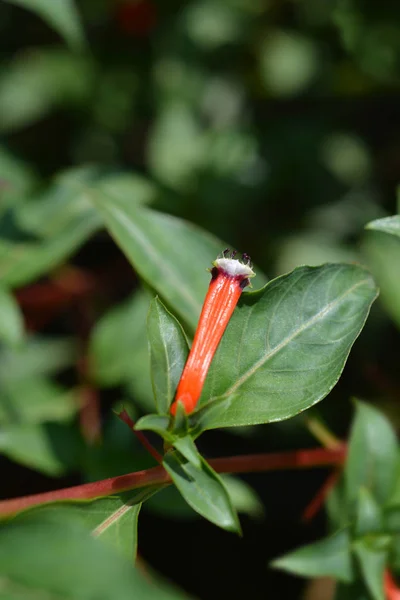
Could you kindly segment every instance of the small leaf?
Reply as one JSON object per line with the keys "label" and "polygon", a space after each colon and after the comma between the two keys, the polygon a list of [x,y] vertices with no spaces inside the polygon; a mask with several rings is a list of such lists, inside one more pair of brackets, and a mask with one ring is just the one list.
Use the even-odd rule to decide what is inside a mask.
{"label": "small leaf", "polygon": [[383,530],[383,517],[381,509],[370,492],[367,488],[361,487],[359,492],[355,531],[357,536],[363,536],[368,534],[379,533]]}
{"label": "small leaf", "polygon": [[84,34],[76,8],[74,0],[5,0],[11,3],[25,8],[36,13],[48,23],[52,27],[75,49],[81,49],[84,45]]}
{"label": "small leaf", "polygon": [[390,234],[400,237],[400,215],[393,216],[375,220],[371,222],[366,225],[366,229],[381,231]]}
{"label": "small leaf", "polygon": [[307,577],[330,576],[344,582],[350,582],[353,576],[351,563],[350,542],[349,531],[343,530],[334,535],[312,544],[302,547],[295,551],[273,561],[272,566],[281,569],[288,571]]}
{"label": "small leaf", "polygon": [[384,570],[387,562],[388,550],[384,548],[375,547],[365,538],[354,543],[353,547],[363,575],[364,580],[368,588],[372,598],[375,600],[385,600],[384,588],[383,586]]}
{"label": "small leaf", "polygon": [[345,469],[346,493],[348,505],[355,507],[361,486],[367,488],[380,505],[387,502],[394,487],[398,461],[398,451],[396,435],[391,425],[385,416],[374,408],[362,402],[357,402],[357,409],[351,432],[348,457]]}
{"label": "small leaf", "polygon": [[202,457],[200,468],[187,461],[176,452],[168,452],[164,458],[163,465],[184,498],[195,511],[213,523],[226,530],[239,533],[240,527],[238,517],[220,477],[215,473]]}
{"label": "small leaf", "polygon": [[[111,234],[122,249],[140,276],[166,300],[168,304],[190,327],[194,331],[200,314],[203,301],[210,279],[206,270],[225,246],[223,242],[190,223],[178,218],[136,206],[127,198],[116,198],[111,202],[105,198],[97,197],[92,199],[103,216],[104,221]],[[253,285],[265,283],[265,278],[259,273]]]}
{"label": "small leaf", "polygon": [[[339,378],[351,348],[363,326],[377,291],[370,274],[359,266],[330,264],[317,267],[301,267],[286,275],[276,278],[258,292],[244,293],[230,321],[211,365],[201,397],[201,403],[210,407],[210,416],[207,420],[207,410],[202,411],[202,426],[207,429],[242,425],[259,424],[289,418],[315,404],[328,394]],[[214,401],[220,401],[227,399],[225,410],[212,414]],[[194,426],[195,412],[192,419]]]}
{"label": "small leaf", "polygon": [[99,598],[103,600],[161,600],[175,600],[183,596],[165,584],[155,586],[147,581],[139,572],[132,568],[131,562],[122,558],[115,550],[95,539],[89,533],[86,527],[77,519],[71,516],[60,520],[48,515],[44,517],[32,514],[24,516],[2,526],[0,538],[0,565],[2,590],[4,597],[36,598],[45,597],[51,600],[62,598],[78,598],[84,600]]}
{"label": "small leaf", "polygon": [[153,431],[158,434],[162,437],[167,441],[171,441],[173,438],[173,436],[169,430],[170,417],[162,415],[154,414],[150,414],[142,417],[137,421],[135,425],[135,429],[139,431],[144,430],[148,430]]}
{"label": "small leaf", "polygon": [[23,340],[24,331],[23,318],[18,305],[12,294],[0,287],[0,340],[11,346],[16,346]]}
{"label": "small leaf", "polygon": [[181,325],[165,307],[156,296],[151,302],[147,320],[147,329],[150,346],[151,376],[156,404],[159,413],[163,414],[167,413],[174,398],[176,389],[188,355],[188,342]]}

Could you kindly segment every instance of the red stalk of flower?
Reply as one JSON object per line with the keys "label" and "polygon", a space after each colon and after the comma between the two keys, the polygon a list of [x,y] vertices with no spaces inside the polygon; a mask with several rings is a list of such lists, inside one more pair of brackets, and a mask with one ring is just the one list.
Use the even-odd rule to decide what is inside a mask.
{"label": "red stalk of flower", "polygon": [[229,251],[225,250],[222,258],[218,258],[213,264],[211,271],[212,279],[205,299],[192,346],[180,380],[178,384],[175,400],[171,407],[171,414],[176,415],[177,403],[181,402],[187,415],[193,411],[200,397],[205,380],[210,364],[224,332],[244,288],[250,284],[249,279],[255,275],[250,266],[250,258],[244,253],[242,262],[233,258],[235,253],[228,258],[224,255]]}

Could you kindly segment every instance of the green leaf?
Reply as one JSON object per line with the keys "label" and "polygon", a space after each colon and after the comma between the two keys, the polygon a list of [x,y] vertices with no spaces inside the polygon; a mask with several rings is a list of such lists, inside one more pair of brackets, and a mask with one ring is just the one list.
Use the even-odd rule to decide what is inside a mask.
{"label": "green leaf", "polygon": [[9,133],[26,126],[44,117],[57,107],[72,107],[81,106],[89,101],[95,79],[95,69],[94,64],[87,56],[77,55],[63,48],[35,49],[30,48],[15,54],[7,64],[0,76],[0,132]]}
{"label": "green leaf", "polygon": [[370,596],[367,591],[363,582],[359,580],[349,585],[344,584],[340,582],[336,587],[336,592],[333,600],[371,600]]}
{"label": "green leaf", "polygon": [[377,547],[366,538],[354,543],[353,548],[361,569],[364,580],[373,600],[385,600],[384,588],[383,587],[384,572],[387,561],[388,551],[385,547],[381,548]]}
{"label": "green leaf", "polygon": [[189,352],[187,339],[181,326],[175,318],[156,296],[151,302],[147,320],[147,329],[150,346],[151,376],[156,405],[159,413],[167,413],[174,398],[176,389]]}
{"label": "green leaf", "polygon": [[60,34],[71,47],[75,49],[82,49],[85,43],[84,34],[74,0],[5,0],[11,3],[20,6],[36,13]]}
{"label": "green leaf", "polygon": [[398,327],[400,327],[400,280],[399,276],[400,252],[400,239],[395,235],[389,235],[380,231],[369,231],[363,244],[363,249],[367,259],[368,264],[380,288],[380,298],[385,308]]}
{"label": "green leaf", "polygon": [[56,521],[72,518],[81,522],[95,538],[101,539],[112,546],[132,562],[135,560],[137,548],[137,528],[139,512],[143,501],[150,497],[160,489],[157,485],[148,487],[90,501],[84,500],[80,501],[58,502],[33,509],[23,514],[28,516],[32,514],[45,518],[49,515]]}
{"label": "green leaf", "polygon": [[173,445],[179,452],[188,462],[193,464],[197,469],[201,469],[202,465],[201,457],[193,440],[190,435],[185,435],[187,436],[175,438],[172,443]]}
{"label": "green leaf", "polygon": [[23,318],[19,308],[18,304],[12,294],[0,287],[0,340],[11,346],[16,346],[21,343],[24,333],[24,329]]}
{"label": "green leaf", "polygon": [[14,597],[17,592],[24,598],[32,598],[45,597],[52,600],[67,598],[114,600],[170,600],[182,597],[177,591],[172,590],[167,586],[152,585],[138,572],[132,568],[131,561],[125,560],[111,548],[92,537],[82,523],[72,517],[59,520],[48,515],[44,517],[29,515],[6,524],[0,530],[0,581],[3,594],[8,598]]}
{"label": "green leaf", "polygon": [[371,222],[366,225],[366,229],[375,230],[394,235],[400,238],[400,215],[393,216],[375,220]]}
{"label": "green leaf", "polygon": [[138,401],[148,410],[154,410],[154,400],[151,383],[150,372],[150,361],[146,327],[146,319],[149,307],[150,295],[143,290],[138,290],[127,300],[105,314],[96,325],[92,332],[89,344],[89,351],[92,376],[99,385],[106,387],[122,384],[127,384],[132,392],[134,399]]}
{"label": "green leaf", "polygon": [[[301,267],[268,283],[263,289],[252,293],[244,293],[231,319],[211,365],[201,398],[204,408],[201,413],[202,428],[209,429],[219,427],[258,424],[289,418],[315,404],[328,394],[339,378],[351,348],[363,326],[377,291],[370,274],[359,266],[330,264],[317,267]],[[217,399],[224,404],[224,410],[215,411],[213,406]],[[196,416],[195,412],[191,420],[196,427]],[[210,408],[209,418],[206,407]]]}
{"label": "green leaf", "polygon": [[295,551],[273,561],[272,566],[281,569],[307,577],[330,576],[344,582],[351,582],[353,575],[352,570],[350,546],[350,538],[347,531],[343,530],[334,535],[312,544],[300,548]]}
{"label": "green leaf", "polygon": [[0,174],[1,194],[0,215],[2,215],[7,208],[12,207],[22,201],[32,190],[36,183],[36,179],[31,169],[24,163],[8,152],[6,148],[0,146]]}
{"label": "green leaf", "polygon": [[368,534],[379,533],[383,530],[383,515],[381,509],[370,492],[367,488],[361,487],[359,492],[355,531],[357,536],[363,536]]}
{"label": "green leaf", "polygon": [[395,433],[391,425],[385,416],[374,408],[364,403],[357,402],[356,415],[352,426],[348,456],[345,469],[346,495],[348,504],[354,507],[358,499],[360,487],[364,487],[368,489],[380,505],[386,504],[394,488],[398,462],[398,447]]}
{"label": "green leaf", "polygon": [[265,511],[263,503],[256,493],[254,489],[241,478],[230,475],[222,475],[221,477],[231,499],[231,501],[235,509],[240,513],[244,513],[253,518],[258,519],[264,516]]}
{"label": "green leaf", "polygon": [[186,460],[176,452],[168,452],[164,458],[163,465],[184,498],[193,509],[208,520],[222,528],[234,532],[240,532],[240,524],[235,510],[221,479],[201,456],[201,467]]}
{"label": "green leaf", "polygon": [[36,424],[14,424],[0,430],[0,452],[9,458],[28,467],[38,470],[50,476],[59,476],[65,472],[66,466],[63,460],[58,454],[48,430],[44,425]]}
{"label": "green leaf", "polygon": [[76,362],[77,354],[76,341],[71,338],[55,338],[34,336],[27,339],[25,344],[15,349],[4,349],[0,351],[0,381],[7,385],[11,382],[15,382],[32,376],[49,375],[71,366]]}
{"label": "green leaf", "polygon": [[[132,203],[130,198],[117,198],[111,202],[104,198],[92,198],[102,214],[107,227],[141,277],[147,282],[190,327],[193,332],[197,323],[210,278],[206,270],[225,246],[222,242],[199,228],[181,219],[144,208],[138,208]],[[263,283],[266,279],[260,273],[253,282]]]}
{"label": "green leaf", "polygon": [[79,398],[76,390],[66,390],[43,376],[32,376],[20,379],[13,379],[8,382],[4,386],[0,400],[0,424],[37,424],[52,421],[58,421],[62,422],[68,420],[75,414],[79,407]]}
{"label": "green leaf", "polygon": [[169,416],[154,414],[146,415],[138,420],[135,425],[135,429],[140,431],[143,430],[148,430],[153,431],[158,434],[162,437],[167,441],[172,441],[173,437],[172,433],[169,430],[170,418]]}

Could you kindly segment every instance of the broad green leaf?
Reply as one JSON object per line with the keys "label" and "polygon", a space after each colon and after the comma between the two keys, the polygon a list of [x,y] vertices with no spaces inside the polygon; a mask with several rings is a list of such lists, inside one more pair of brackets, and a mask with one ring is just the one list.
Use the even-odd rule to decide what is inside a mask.
{"label": "broad green leaf", "polygon": [[166,585],[156,586],[148,582],[140,573],[133,569],[130,561],[124,559],[114,550],[91,536],[84,525],[72,517],[58,520],[48,515],[44,517],[30,515],[4,525],[0,530],[0,584],[4,597],[11,598],[15,588],[25,599],[43,597],[49,600],[64,598],[115,600],[170,600],[182,597],[177,591],[172,590]]}
{"label": "broad green leaf", "polygon": [[188,355],[188,342],[182,327],[172,314],[167,310],[157,296],[151,302],[147,320],[147,329],[150,348],[151,376],[156,405],[159,413],[167,413],[174,398],[177,386]]}
{"label": "broad green leaf", "polygon": [[70,419],[77,411],[79,407],[79,399],[77,390],[66,390],[45,377],[33,376],[25,378],[10,380],[5,385],[0,398],[0,424],[35,424],[52,421],[65,421]]}
{"label": "broad green leaf", "polygon": [[[226,245],[199,228],[181,219],[144,208],[138,209],[129,198],[116,198],[112,202],[104,198],[92,198],[102,214],[107,227],[141,277],[165,299],[170,307],[189,325],[192,331],[195,329],[210,279],[207,269]],[[256,286],[266,280],[260,272],[252,283]]]}
{"label": "broad green leaf", "polygon": [[95,68],[93,62],[86,56],[74,54],[62,48],[36,49],[29,48],[16,54],[7,64],[0,76],[0,132],[9,133],[26,126],[42,118],[57,107],[81,106],[88,101],[92,92],[95,79]]}
{"label": "broad green leaf", "polygon": [[12,294],[0,287],[0,340],[11,346],[15,346],[22,342],[24,331],[23,318],[18,305]]}
{"label": "broad green leaf", "polygon": [[79,521],[91,532],[93,536],[102,540],[111,545],[132,562],[135,560],[137,548],[137,529],[138,517],[142,503],[159,490],[157,486],[148,487],[123,493],[113,496],[87,501],[58,502],[40,507],[27,512],[22,516],[38,515],[42,518],[50,516],[56,521],[61,521],[65,518],[74,518]]}
{"label": "broad green leaf", "polygon": [[368,264],[380,288],[380,297],[384,306],[391,317],[400,328],[400,279],[399,275],[400,253],[400,240],[398,236],[378,231],[371,231],[366,234],[366,238],[363,245],[363,249],[367,259]]}
{"label": "broad green leaf", "polygon": [[[203,429],[264,423],[289,418],[313,405],[328,394],[339,378],[351,348],[363,326],[377,291],[370,274],[359,266],[342,264],[330,264],[317,267],[301,267],[268,283],[264,288],[256,292],[243,294],[238,306],[231,319],[211,365],[200,401],[204,406],[201,416]],[[224,410],[214,410],[213,406],[217,399]],[[195,426],[196,416],[195,412],[191,420]],[[206,406],[211,408],[209,418]]]}
{"label": "broad green leaf", "polygon": [[30,10],[38,15],[59,33],[72,48],[77,49],[82,49],[85,43],[84,34],[78,13],[76,9],[75,0],[5,0],[11,3]]}
{"label": "broad green leaf", "polygon": [[348,456],[345,469],[346,493],[348,505],[355,507],[361,486],[367,488],[381,506],[387,502],[394,488],[398,462],[398,449],[396,435],[390,423],[384,415],[374,408],[364,403],[357,402],[356,415],[352,426]]}
{"label": "broad green leaf", "polygon": [[373,540],[369,541],[367,537],[354,543],[353,548],[362,572],[364,580],[373,600],[385,600],[384,588],[383,587],[384,572],[387,561],[388,553],[387,547],[381,547],[377,544],[374,544]]}
{"label": "broad green leaf", "polygon": [[65,461],[58,454],[48,430],[45,425],[37,424],[14,424],[0,429],[0,453],[15,461],[33,469],[39,470],[47,475],[54,476],[58,476],[64,473],[66,469]]}
{"label": "broad green leaf", "polygon": [[363,536],[368,534],[379,533],[383,531],[383,516],[381,508],[377,503],[368,489],[362,486],[359,490],[355,531],[357,536]]}
{"label": "broad green leaf", "polygon": [[201,466],[199,467],[187,461],[176,452],[168,452],[164,458],[163,465],[184,498],[193,509],[211,522],[228,531],[240,532],[240,526],[239,521],[228,494],[221,479],[211,468],[203,458],[201,458]]}
{"label": "broad green leaf", "polygon": [[375,230],[394,235],[400,238],[400,215],[394,215],[396,216],[385,217],[387,218],[378,219],[367,224],[366,229]]}
{"label": "broad green leaf", "polygon": [[273,561],[272,566],[281,569],[307,577],[330,576],[344,582],[351,582],[353,575],[352,570],[350,546],[350,538],[347,531],[343,530],[334,535],[312,544],[299,548],[299,549]]}
{"label": "broad green leaf", "polygon": [[98,384],[107,387],[123,383],[127,384],[135,400],[139,401],[148,410],[154,410],[154,399],[151,385],[150,370],[150,361],[146,327],[146,320],[151,295],[140,289],[132,295],[129,299],[106,313],[95,326],[91,336],[89,349],[92,374]]}
{"label": "broad green leaf", "polygon": [[75,363],[77,356],[77,352],[76,341],[71,338],[56,338],[35,336],[27,339],[25,344],[15,349],[2,349],[0,352],[0,381],[5,385],[34,376],[49,375],[71,366]]}

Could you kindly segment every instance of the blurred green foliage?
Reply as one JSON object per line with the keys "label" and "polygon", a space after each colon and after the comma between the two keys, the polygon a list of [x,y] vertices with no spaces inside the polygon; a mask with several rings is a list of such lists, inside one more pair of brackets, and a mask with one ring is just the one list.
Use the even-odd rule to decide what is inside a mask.
{"label": "blurred green foliage", "polygon": [[[74,483],[126,473],[153,464],[112,411],[123,401],[137,417],[153,409],[145,320],[153,288],[162,293],[163,269],[154,272],[151,260],[133,272],[104,230],[101,208],[110,204],[141,208],[148,238],[156,242],[164,229],[168,241],[158,254],[174,256],[178,286],[166,301],[175,304],[190,336],[197,320],[190,293],[199,303],[212,253],[221,250],[219,239],[250,254],[270,278],[302,264],[316,265],[325,262],[360,262],[370,267],[383,292],[345,372],[343,382],[319,410],[341,436],[348,431],[351,395],[378,403],[399,426],[399,239],[383,230],[362,232],[366,223],[395,213],[400,151],[400,3],[389,0],[267,0],[0,0],[0,446],[5,473],[4,497],[30,493],[62,484],[33,475],[33,470]],[[267,579],[266,560],[305,540],[292,532],[300,509],[294,497],[282,503],[282,481],[257,490],[266,506],[265,528],[254,527],[273,542],[262,551],[262,568],[257,550],[240,555],[248,570],[235,568],[233,549],[225,546],[231,581],[230,598],[245,592],[258,599]],[[269,451],[314,444],[300,419],[263,429],[241,431],[203,441],[205,454]],[[206,576],[185,578],[183,571],[192,572],[183,547],[192,541],[183,524],[176,538],[182,569],[171,560],[163,571],[199,597],[222,597],[217,585],[211,595]],[[194,516],[171,489],[149,500],[147,511],[185,520]],[[233,504],[251,515],[259,501],[240,481],[232,480]],[[82,408],[91,389],[96,389],[95,424]],[[295,598],[299,585],[279,577],[282,593]],[[169,217],[184,218],[213,234],[206,236]],[[144,543],[144,555],[162,568],[162,559]],[[311,482],[299,498],[305,504],[315,490]],[[224,561],[216,543],[213,556],[224,572]],[[200,540],[196,561],[212,543]],[[179,304],[179,293],[186,280],[189,296]],[[185,255],[185,235],[193,243],[191,256]],[[270,534],[272,510],[280,532]],[[188,270],[189,258],[201,265],[199,271]],[[234,572],[246,571],[246,581]]]}

